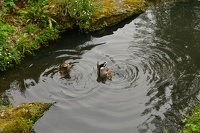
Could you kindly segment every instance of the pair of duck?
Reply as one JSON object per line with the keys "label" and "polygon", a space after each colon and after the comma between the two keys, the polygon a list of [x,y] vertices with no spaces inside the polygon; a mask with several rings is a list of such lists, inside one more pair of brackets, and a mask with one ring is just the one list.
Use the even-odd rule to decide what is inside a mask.
{"label": "pair of duck", "polygon": [[[112,74],[110,70],[111,69],[107,67],[107,62],[105,62],[101,64],[100,65],[98,60],[97,65],[97,72],[98,78],[102,78],[103,79],[107,78],[112,79]],[[71,68],[71,67],[68,62],[64,61],[60,64],[59,69],[60,74],[61,72],[61,77],[65,77],[64,75],[65,73],[69,73],[69,72]]]}

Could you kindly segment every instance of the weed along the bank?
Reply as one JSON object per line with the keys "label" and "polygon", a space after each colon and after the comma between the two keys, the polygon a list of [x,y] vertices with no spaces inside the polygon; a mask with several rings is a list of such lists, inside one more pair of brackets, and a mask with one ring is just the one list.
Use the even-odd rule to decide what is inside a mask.
{"label": "weed along the bank", "polygon": [[82,32],[86,32],[91,31],[98,30],[117,23],[127,18],[140,13],[144,11],[146,7],[146,2],[143,0],[122,0],[119,2],[124,4],[116,3],[119,1],[109,0],[61,0],[63,1],[55,0],[39,0],[35,1],[29,0],[4,0],[1,5],[2,9],[1,17],[0,22],[0,71],[4,71],[11,67],[17,66],[26,55],[33,55],[35,50],[49,45],[51,41],[58,39],[60,32],[73,29],[78,29]]}
{"label": "weed along the bank", "polygon": [[192,108],[191,113],[189,114],[185,114],[185,117],[182,121],[182,122],[184,125],[184,127],[181,131],[181,133],[199,133],[200,131],[200,121],[199,123],[200,119],[200,103],[198,104]]}

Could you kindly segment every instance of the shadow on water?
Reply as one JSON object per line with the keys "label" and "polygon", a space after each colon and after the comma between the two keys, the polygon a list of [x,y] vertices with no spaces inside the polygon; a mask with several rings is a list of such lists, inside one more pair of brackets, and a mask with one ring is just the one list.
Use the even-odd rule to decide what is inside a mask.
{"label": "shadow on water", "polygon": [[[151,8],[142,14],[133,19],[129,19],[124,22],[100,32],[94,32],[90,34],[81,34],[77,32],[72,32],[64,33],[60,39],[52,45],[37,52],[34,57],[27,57],[22,64],[0,75],[0,102],[4,104],[11,102],[15,104],[31,101],[44,101],[46,102],[55,101],[59,102],[53,107],[35,124],[34,128],[35,132],[42,133],[54,132],[58,133],[62,133],[66,132],[71,133],[100,133],[104,132],[109,133],[135,132],[146,133],[152,132],[157,133],[163,132],[164,129],[171,133],[176,133],[181,126],[181,120],[188,107],[198,101],[199,93],[199,80],[198,75],[200,71],[200,63],[198,60],[200,53],[200,24],[200,2],[181,2],[177,3],[170,3]],[[112,80],[106,80],[101,82],[97,82],[97,75],[96,66],[97,60],[101,62],[106,61],[108,66],[112,68],[113,76]],[[63,60],[67,60],[72,67],[69,78],[61,78],[57,68]]]}
{"label": "shadow on water", "polygon": [[135,15],[129,18],[128,18],[125,20],[113,26],[111,26],[107,28],[97,31],[91,32],[91,35],[94,37],[100,37],[108,35],[110,35],[114,34],[114,32],[118,30],[120,28],[122,28],[126,25],[132,22],[133,20],[133,19],[137,18],[140,14],[136,15]]}

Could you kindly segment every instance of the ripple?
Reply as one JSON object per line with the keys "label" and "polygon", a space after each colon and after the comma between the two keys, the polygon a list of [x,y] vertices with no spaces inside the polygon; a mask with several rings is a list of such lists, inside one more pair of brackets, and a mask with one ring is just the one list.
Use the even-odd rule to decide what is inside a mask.
{"label": "ripple", "polygon": [[115,62],[120,64],[115,64],[116,67],[115,68],[113,71],[114,71],[114,75],[112,81],[112,86],[116,88],[128,88],[134,84],[136,85],[137,84],[136,81],[138,77],[139,70],[137,65],[134,65],[134,62],[133,64],[129,62],[129,64],[127,63],[117,62]]}
{"label": "ripple", "polygon": [[[60,90],[61,96],[62,94],[64,98],[65,97],[67,96],[71,98],[75,98],[86,95],[91,91],[93,90],[96,82],[94,78],[96,75],[92,74],[95,72],[88,72],[88,68],[90,68],[90,66],[81,64],[81,62],[79,63],[71,63],[72,67],[70,72],[69,73],[69,77],[63,78],[61,78],[61,76],[58,70],[58,66],[52,66],[52,67],[45,70],[43,74],[41,74],[40,79],[40,80],[48,86],[53,86],[58,89]],[[53,90],[52,91],[53,93]]]}

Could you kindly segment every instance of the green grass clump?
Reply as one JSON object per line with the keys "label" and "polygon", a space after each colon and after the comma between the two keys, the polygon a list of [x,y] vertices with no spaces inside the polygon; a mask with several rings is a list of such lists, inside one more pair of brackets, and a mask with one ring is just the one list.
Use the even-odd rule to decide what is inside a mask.
{"label": "green grass clump", "polygon": [[49,0],[43,0],[33,1],[29,0],[28,2],[24,4],[26,6],[22,9],[17,11],[18,14],[23,18],[25,23],[29,23],[38,25],[40,27],[45,28],[49,26],[51,29],[52,27],[52,23],[56,23],[55,19],[54,18],[57,14],[56,12],[52,12],[51,9],[50,5],[48,4],[49,2]]}
{"label": "green grass clump", "polygon": [[101,5],[99,3],[95,2],[92,0],[52,0],[54,3],[56,7],[57,12],[62,12],[63,15],[68,17],[71,21],[74,21],[77,26],[82,30],[87,30],[89,28],[90,24],[89,20],[90,20],[94,12],[94,10],[102,8],[101,7]]}
{"label": "green grass clump", "polygon": [[99,9],[100,7],[100,5],[96,3],[91,1],[92,0],[72,0],[70,4],[69,5],[68,10],[70,17],[74,18],[77,22],[77,25],[79,25],[81,29],[85,29],[89,28],[90,24],[89,21],[91,18],[93,14],[93,12],[95,9]]}
{"label": "green grass clump", "polygon": [[[1,20],[0,22],[0,70],[6,70],[7,67],[9,67],[13,66],[13,62],[14,63],[18,64],[20,62],[21,56],[20,52],[16,49],[15,45],[12,45],[12,38],[11,40],[12,33],[16,32],[15,31],[15,28],[8,24],[4,24]],[[11,45],[8,45],[9,44]]]}
{"label": "green grass clump", "polygon": [[58,38],[59,38],[59,30],[55,28],[50,28],[48,27],[44,29],[40,32],[40,35],[35,37],[35,39],[37,42],[46,45],[44,44],[48,44],[49,40],[49,39],[54,40]]}
{"label": "green grass clump", "polygon": [[182,133],[200,133],[200,104],[199,104],[194,107],[193,108],[191,112],[191,115],[185,115],[185,118],[181,121],[185,124],[183,129],[181,132]]}

